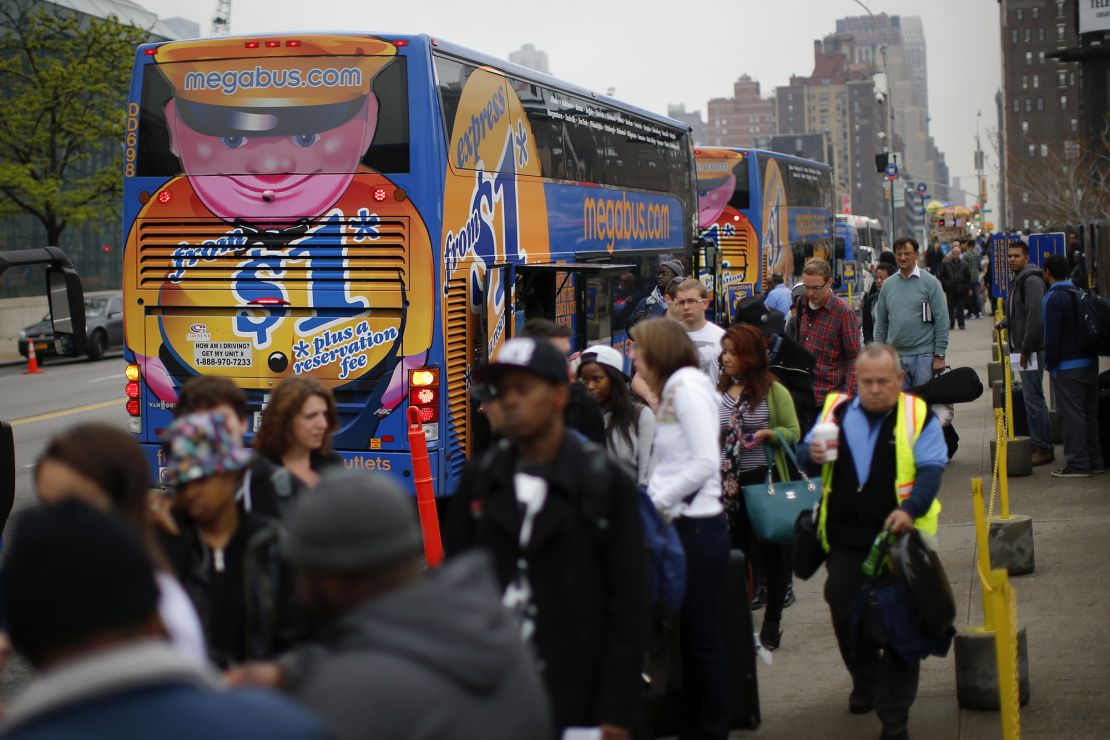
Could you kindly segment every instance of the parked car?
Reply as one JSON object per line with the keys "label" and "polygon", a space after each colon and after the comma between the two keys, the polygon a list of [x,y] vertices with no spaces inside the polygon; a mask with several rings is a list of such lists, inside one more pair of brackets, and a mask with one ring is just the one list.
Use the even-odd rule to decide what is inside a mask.
{"label": "parked car", "polygon": [[[116,294],[91,296],[85,296],[86,322],[86,353],[88,358],[95,361],[101,359],[107,351],[123,348],[123,319],[122,294]],[[25,359],[28,354],[28,342],[34,342],[36,357],[40,359],[56,355],[51,324],[51,317],[48,312],[40,321],[26,327],[21,331],[18,343],[18,351]]]}

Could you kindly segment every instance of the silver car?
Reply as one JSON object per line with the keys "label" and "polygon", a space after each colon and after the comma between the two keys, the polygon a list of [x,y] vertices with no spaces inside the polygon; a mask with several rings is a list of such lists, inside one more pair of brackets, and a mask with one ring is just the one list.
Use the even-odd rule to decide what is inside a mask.
{"label": "silver car", "polygon": [[[110,350],[122,349],[124,336],[123,323],[122,294],[118,294],[85,296],[86,322],[86,355],[91,360],[99,360]],[[50,314],[48,312],[41,320],[24,328],[20,334],[18,344],[19,354],[26,358],[28,354],[28,343],[34,342],[36,357],[40,359],[56,354],[54,345]]]}

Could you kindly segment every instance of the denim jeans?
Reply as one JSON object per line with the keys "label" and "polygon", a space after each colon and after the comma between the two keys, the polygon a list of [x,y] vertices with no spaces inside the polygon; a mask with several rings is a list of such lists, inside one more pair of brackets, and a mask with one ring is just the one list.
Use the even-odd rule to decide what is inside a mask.
{"label": "denim jeans", "polygon": [[722,602],[729,555],[729,538],[725,514],[702,518],[681,517],[676,523],[676,528],[685,551],[687,576],[686,592],[681,611],[681,652],[684,681],[682,731],[679,738],[727,740],[731,716],[729,697],[730,676],[722,623]]}
{"label": "denim jeans", "polygon": [[1044,352],[1037,352],[1037,370],[1021,370],[1019,373],[1022,386],[1022,395],[1026,411],[1032,450],[1054,453],[1050,420],[1043,389],[1043,374]]}
{"label": "denim jeans", "polygon": [[934,373],[932,366],[933,354],[901,355],[901,365],[905,374],[903,386],[903,390],[910,390],[926,383],[933,379]]}

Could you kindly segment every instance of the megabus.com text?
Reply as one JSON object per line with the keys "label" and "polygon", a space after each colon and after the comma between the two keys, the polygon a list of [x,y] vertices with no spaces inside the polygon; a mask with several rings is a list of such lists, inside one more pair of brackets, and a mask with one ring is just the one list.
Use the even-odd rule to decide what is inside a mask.
{"label": "megabus.com text", "polygon": [[584,239],[592,241],[599,240],[604,242],[610,250],[616,242],[664,240],[670,237],[670,205],[665,203],[630,202],[626,193],[618,198],[586,198],[583,207]]}
{"label": "megabus.com text", "polygon": [[289,88],[306,87],[315,88],[338,87],[362,87],[362,70],[357,67],[333,68],[303,70],[299,69],[267,69],[257,65],[253,70],[198,72],[190,72],[185,75],[185,91],[215,90],[227,95],[235,94],[238,90],[272,88]]}

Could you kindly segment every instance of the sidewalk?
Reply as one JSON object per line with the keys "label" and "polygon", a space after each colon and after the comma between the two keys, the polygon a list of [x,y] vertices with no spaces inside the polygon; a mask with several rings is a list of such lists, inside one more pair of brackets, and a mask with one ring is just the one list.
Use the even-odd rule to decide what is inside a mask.
{"label": "sidewalk", "polygon": [[[1020,717],[1023,738],[1110,738],[1110,578],[1110,474],[1066,482],[1049,476],[1051,465],[1035,468],[1031,477],[1009,479],[1011,511],[1034,519],[1036,572],[1011,580],[1018,597],[1018,619],[1028,634],[1031,696]],[[795,581],[797,603],[783,613],[783,647],[775,653],[773,666],[758,665],[763,726],[754,732],[735,731],[733,738],[871,738],[879,736],[880,725],[875,715],[853,716],[846,710],[851,681],[840,659],[822,594],[824,571],[807,582]],[[940,495],[943,505],[939,535],[941,555],[956,595],[959,627],[982,623],[981,595],[974,565],[975,547],[970,478],[983,477],[985,496],[990,494],[989,442],[995,433],[989,386],[979,401],[957,407],[955,426],[961,437],[959,450],[947,470]],[[988,740],[1001,737],[999,713],[960,710],[956,700],[954,656],[931,658],[923,662],[919,695],[911,711],[910,736],[935,740]],[[967,322],[967,331],[954,331],[948,357],[949,365],[976,367],[985,383],[991,344],[991,322],[986,318]],[[758,625],[763,617],[758,611],[753,617]],[[1057,460],[1062,462],[1062,449],[1057,447]]]}

